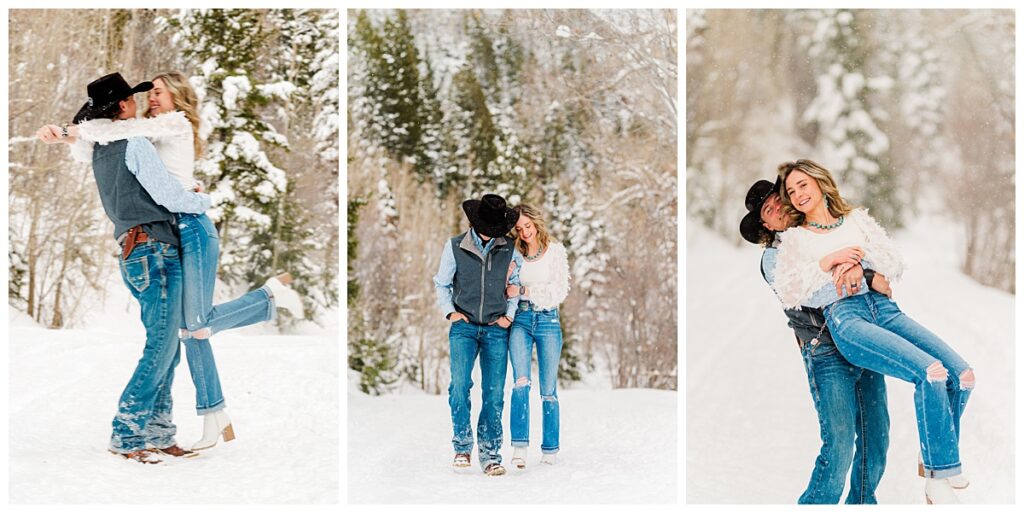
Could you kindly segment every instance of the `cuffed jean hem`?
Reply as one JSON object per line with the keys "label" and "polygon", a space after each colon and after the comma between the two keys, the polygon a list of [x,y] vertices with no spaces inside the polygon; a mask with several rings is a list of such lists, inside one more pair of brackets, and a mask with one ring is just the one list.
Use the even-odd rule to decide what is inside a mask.
{"label": "cuffed jean hem", "polygon": [[956,464],[956,465],[948,468],[940,469],[933,469],[925,468],[925,478],[940,479],[952,477],[962,474],[962,464]]}
{"label": "cuffed jean hem", "polygon": [[202,407],[197,406],[196,410],[198,416],[202,416],[211,413],[222,410],[226,407],[226,401],[223,400],[218,403],[210,406]]}
{"label": "cuffed jean hem", "polygon": [[276,300],[268,286],[264,285],[259,288],[267,297],[269,302],[269,321],[273,321],[277,319],[276,304]]}
{"label": "cuffed jean hem", "polygon": [[511,442],[511,446],[514,447],[529,447],[529,442],[528,440],[524,441],[520,441],[514,440],[512,441]]}
{"label": "cuffed jean hem", "polygon": [[543,448],[542,446],[541,450],[542,454],[554,454],[559,452],[559,448],[558,447],[554,448]]}

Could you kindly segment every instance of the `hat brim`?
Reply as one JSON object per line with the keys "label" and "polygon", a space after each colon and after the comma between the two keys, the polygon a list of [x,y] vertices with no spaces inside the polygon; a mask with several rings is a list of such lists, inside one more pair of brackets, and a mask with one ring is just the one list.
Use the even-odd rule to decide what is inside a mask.
{"label": "hat brim", "polygon": [[73,123],[76,124],[89,120],[111,108],[116,104],[138,93],[148,91],[153,88],[153,84],[150,80],[139,84],[129,90],[126,95],[121,98],[99,105],[90,106],[89,102],[85,102],[73,118]]}
{"label": "hat brim", "polygon": [[462,207],[470,223],[477,233],[493,238],[505,236],[511,231],[518,219],[519,215],[513,209],[506,206],[504,214],[504,223],[500,225],[489,224],[479,216],[479,209],[482,202],[477,199],[471,199],[463,202]]}
{"label": "hat brim", "polygon": [[764,227],[760,217],[760,212],[755,212],[751,211],[746,214],[741,221],[740,226],[740,231],[743,238],[747,241],[754,244],[761,244],[767,237],[771,235],[771,231]]}

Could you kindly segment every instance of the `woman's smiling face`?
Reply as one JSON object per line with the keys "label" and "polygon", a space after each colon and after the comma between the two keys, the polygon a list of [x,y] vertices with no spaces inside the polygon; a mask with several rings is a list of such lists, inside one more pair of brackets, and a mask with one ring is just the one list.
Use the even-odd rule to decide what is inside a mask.
{"label": "woman's smiling face", "polygon": [[823,194],[816,180],[800,170],[793,170],[787,177],[785,183],[787,194],[792,205],[800,212],[806,214],[814,210],[822,202]]}
{"label": "woman's smiling face", "polygon": [[515,230],[521,239],[527,243],[531,243],[536,235],[537,231],[535,226],[531,219],[526,215],[521,215],[515,225]]}

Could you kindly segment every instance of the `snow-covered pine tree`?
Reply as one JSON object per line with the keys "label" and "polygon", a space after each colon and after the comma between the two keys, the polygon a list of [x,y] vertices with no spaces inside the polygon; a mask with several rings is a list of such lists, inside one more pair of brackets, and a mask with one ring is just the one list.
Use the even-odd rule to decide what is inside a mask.
{"label": "snow-covered pine tree", "polygon": [[202,135],[207,143],[206,152],[198,164],[198,175],[207,185],[215,204],[208,213],[217,223],[222,243],[220,277],[229,283],[257,286],[277,271],[274,267],[280,257],[276,238],[267,234],[281,234],[288,183],[287,174],[269,159],[264,146],[287,146],[287,141],[262,116],[269,104],[286,100],[295,86],[285,81],[264,81],[273,76],[272,60],[263,58],[273,33],[267,23],[265,12],[253,10],[211,9],[207,10],[187,10],[168,21],[179,30],[185,57],[198,64],[199,74],[191,79],[201,97]]}
{"label": "snow-covered pine tree", "polygon": [[889,138],[879,125],[888,117],[871,95],[891,85],[891,79],[883,75],[872,77],[868,66],[871,60],[871,46],[868,40],[869,34],[860,18],[871,14],[842,9],[810,12],[814,25],[809,41],[809,53],[816,62],[818,73],[815,97],[802,116],[803,122],[816,126],[817,136],[816,145],[823,165],[835,173],[843,192],[857,202],[870,208],[873,216],[887,227],[901,226],[902,204],[894,195],[899,186],[898,178],[891,167]]}

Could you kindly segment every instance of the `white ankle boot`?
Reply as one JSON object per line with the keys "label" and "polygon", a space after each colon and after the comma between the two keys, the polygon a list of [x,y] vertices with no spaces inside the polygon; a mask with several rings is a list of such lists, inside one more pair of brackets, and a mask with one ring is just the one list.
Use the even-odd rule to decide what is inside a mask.
{"label": "white ankle boot", "polygon": [[287,286],[293,279],[289,273],[284,273],[268,280],[265,285],[270,290],[275,307],[288,310],[292,315],[298,319],[302,319],[304,316],[301,298],[297,292]]}
{"label": "white ankle boot", "polygon": [[956,504],[960,503],[948,479],[940,479],[926,478],[926,485],[925,489],[926,499],[928,504]]}
{"label": "white ankle boot", "polygon": [[525,469],[526,465],[526,461],[527,447],[515,447],[513,456],[511,462],[514,467],[518,469]]}
{"label": "white ankle boot", "polygon": [[[948,478],[951,486],[955,489],[964,489],[968,487],[970,483],[964,472],[960,474]],[[922,455],[919,452],[918,459],[918,475],[921,477],[925,477],[925,472]]]}
{"label": "white ankle boot", "polygon": [[554,465],[556,462],[556,453],[542,453],[541,463],[544,464]]}
{"label": "white ankle boot", "polygon": [[223,437],[224,442],[232,441],[235,437],[231,421],[224,409],[203,415],[204,419],[203,437],[192,445],[191,450],[196,451],[211,448],[217,444],[218,438]]}

